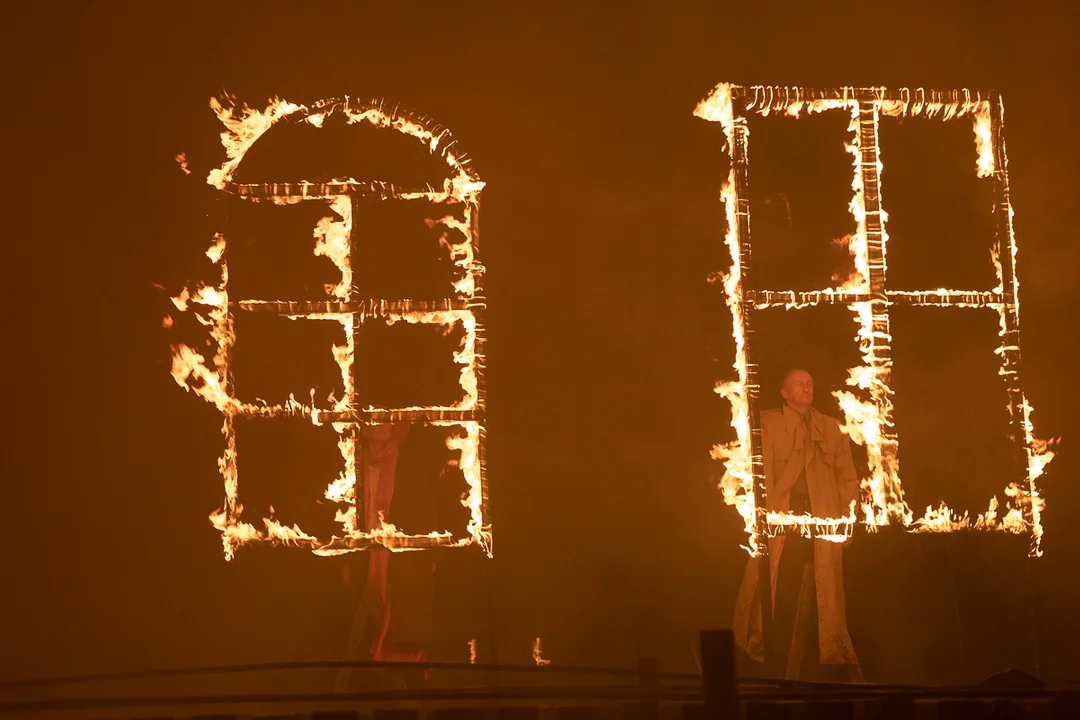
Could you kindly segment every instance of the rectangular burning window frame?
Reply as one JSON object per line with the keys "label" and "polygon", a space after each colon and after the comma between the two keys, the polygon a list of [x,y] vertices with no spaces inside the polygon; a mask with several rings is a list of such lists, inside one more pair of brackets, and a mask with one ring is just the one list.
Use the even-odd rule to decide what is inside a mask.
{"label": "rectangular burning window frame", "polygon": [[[318,554],[327,555],[379,546],[399,550],[478,544],[490,551],[490,539],[484,518],[485,500],[483,461],[483,402],[477,346],[483,343],[480,317],[486,305],[472,277],[473,288],[469,296],[431,300],[393,299],[354,299],[352,288],[347,286],[340,301],[280,301],[242,300],[229,302],[231,324],[233,312],[274,314],[297,320],[341,322],[347,343],[334,351],[343,368],[344,393],[334,408],[290,407],[244,406],[236,416],[255,420],[284,417],[293,414],[307,415],[318,425],[331,425],[340,436],[339,444],[347,470],[341,482],[332,485],[326,498],[352,506],[341,518],[347,535],[326,540],[315,539],[298,528],[275,527],[268,521],[269,538],[283,544],[310,548]],[[361,528],[357,484],[363,482],[361,431],[366,424],[420,423],[461,429],[464,442],[452,438],[450,446],[463,452],[459,465],[469,486],[468,503],[473,512],[465,535],[459,537],[445,531],[411,536],[384,522],[381,528]],[[363,323],[374,320],[440,325],[461,323],[466,331],[462,349],[455,353],[455,360],[461,363],[466,396],[454,405],[381,408],[359,408],[356,378],[357,349],[353,341]],[[329,201],[331,209],[340,210],[344,221],[327,225],[327,237],[338,228],[348,252],[334,260],[349,268],[356,249],[351,233],[351,218],[355,216],[358,199],[374,191],[385,199],[390,196],[383,189],[350,182],[347,189],[338,184],[315,187],[305,184],[248,185],[228,184],[224,190],[245,199],[284,202]],[[476,252],[478,200],[466,203],[463,223],[448,216],[442,220],[450,229],[462,232],[471,248],[472,273],[481,268]],[[443,204],[454,201],[435,192],[393,198],[402,202],[423,200]],[[228,527],[243,527],[238,515],[227,518]]]}
{"label": "rectangular burning window frame", "polygon": [[[209,517],[221,534],[227,561],[245,544],[260,543],[306,548],[319,555],[334,555],[377,547],[400,550],[477,545],[491,557],[492,539],[487,513],[483,314],[487,306],[482,287],[484,268],[479,257],[479,195],[485,184],[472,172],[449,132],[424,118],[408,116],[397,108],[387,109],[379,102],[363,103],[347,98],[324,100],[309,108],[277,100],[263,112],[211,104],[228,130],[222,137],[230,160],[210,173],[207,181],[222,191],[246,200],[282,204],[325,201],[341,221],[326,216],[315,226],[315,254],[327,256],[341,270],[341,282],[326,289],[333,299],[313,301],[230,300],[228,293],[227,241],[219,232],[205,254],[221,271],[218,286],[199,285],[172,300],[180,312],[194,310],[200,322],[209,328],[214,355],[210,364],[192,347],[174,344],[172,373],[178,384],[216,405],[224,417],[225,451],[218,463],[227,491],[224,505]],[[404,190],[388,183],[333,180],[329,182],[237,183],[231,178],[249,148],[277,121],[304,122],[321,128],[325,117],[336,110],[345,114],[349,123],[366,122],[413,136],[445,160],[453,173],[440,189]],[[242,508],[238,492],[236,419],[258,420],[307,418],[316,425],[330,424],[337,434],[345,469],[326,491],[325,497],[346,507],[337,516],[345,534],[324,540],[270,518],[263,518],[265,532],[240,519]],[[361,433],[364,426],[413,422],[461,429],[462,433],[447,440],[448,449],[461,451],[458,465],[469,487],[461,498],[471,515],[463,535],[437,531],[422,535],[405,534],[382,518],[380,527],[361,528],[357,473],[363,469]],[[460,242],[443,241],[461,275],[453,284],[455,296],[429,300],[395,299],[359,299],[354,297],[352,220],[359,199],[365,195],[398,202],[425,201],[449,208],[446,217],[430,222],[462,237]],[[318,408],[313,396],[309,405],[291,398],[284,404],[246,403],[235,397],[230,355],[235,342],[234,319],[237,312],[268,313],[290,318],[341,323],[346,344],[334,347],[333,354],[341,370],[344,393],[330,408]],[[445,325],[462,323],[465,333],[454,360],[461,368],[462,400],[450,406],[359,407],[355,383],[356,333],[365,320]],[[453,214],[454,205],[461,209],[460,217]]]}
{"label": "rectangular burning window frame", "polygon": [[[869,531],[896,523],[913,532],[944,532],[967,529],[1030,534],[1030,555],[1041,556],[1043,502],[1035,482],[1053,456],[1050,444],[1033,437],[1031,410],[1022,390],[1020,366],[1018,283],[1015,272],[1016,247],[1009,194],[1001,96],[992,91],[859,88],[812,89],[770,86],[743,87],[722,82],[696,107],[695,116],[722,124],[731,165],[721,193],[727,216],[726,242],[731,258],[730,270],[713,274],[709,282],[721,281],[733,322],[736,381],[717,383],[715,391],[730,401],[737,440],[713,447],[713,457],[726,463],[721,487],[727,503],[736,506],[744,521],[751,557],[768,553],[764,537],[793,533],[839,542],[849,537],[859,523]],[[942,505],[917,518],[904,500],[897,464],[898,439],[892,428],[890,306],[901,305],[995,309],[999,315],[1001,376],[1007,398],[1011,436],[1020,450],[1014,479],[1005,490],[1007,508],[1000,514],[996,497],[991,498],[987,511],[972,519]],[[862,481],[860,499],[843,519],[767,511],[758,408],[759,385],[751,347],[754,311],[769,308],[799,309],[824,304],[847,306],[860,326],[856,337],[864,362],[849,371],[848,384],[859,392],[834,391],[845,416],[844,432],[867,449],[869,476]],[[977,157],[976,174],[994,180],[994,244],[991,250],[999,285],[991,291],[959,290],[896,291],[887,288],[885,250],[888,238],[881,201],[878,131],[881,116],[950,120],[967,115],[972,119]],[[782,114],[796,119],[803,113],[846,110],[851,114],[849,151],[853,156],[853,198],[849,206],[858,227],[849,244],[858,271],[851,281],[839,287],[806,292],[758,288],[753,284],[748,183],[748,116]]]}

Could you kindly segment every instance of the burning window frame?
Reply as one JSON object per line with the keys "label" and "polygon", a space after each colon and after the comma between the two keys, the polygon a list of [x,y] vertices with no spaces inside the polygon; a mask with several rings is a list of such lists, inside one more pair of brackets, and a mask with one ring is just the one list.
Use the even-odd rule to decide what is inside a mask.
{"label": "burning window frame", "polygon": [[[846,540],[860,523],[869,532],[897,523],[911,532],[947,532],[965,529],[1030,534],[1030,556],[1041,556],[1043,500],[1035,483],[1053,456],[1053,443],[1034,437],[1030,406],[1023,393],[1020,372],[1018,280],[1015,271],[1017,249],[1009,194],[1001,96],[993,91],[860,88],[813,89],[771,86],[740,86],[721,82],[693,111],[697,117],[722,124],[731,169],[720,190],[727,221],[725,240],[731,259],[731,267],[708,278],[722,285],[733,323],[736,380],[716,383],[715,391],[729,401],[736,440],[713,447],[712,458],[724,461],[725,469],[720,485],[727,503],[736,507],[744,522],[751,557],[768,553],[762,538],[791,533],[840,542]],[[1016,479],[1005,488],[1006,508],[999,510],[997,497],[991,498],[987,510],[974,518],[941,505],[917,517],[904,500],[897,461],[898,441],[892,422],[890,307],[896,305],[995,309],[999,316],[999,368],[1007,399],[1011,435],[1026,462],[1016,468]],[[869,474],[861,482],[860,499],[843,519],[767,511],[758,414],[759,389],[751,342],[754,311],[769,308],[800,309],[824,304],[846,306],[853,314],[863,363],[848,370],[848,390],[833,392],[845,416],[844,432],[867,450]],[[990,252],[999,284],[991,291],[936,289],[921,291],[891,291],[886,282],[887,213],[882,209],[878,136],[881,116],[943,120],[968,118],[973,126],[976,176],[994,181],[994,243]],[[849,113],[847,150],[853,157],[852,197],[849,208],[858,229],[848,238],[857,273],[842,286],[807,292],[755,288],[751,267],[750,210],[748,196],[748,116],[777,114],[793,118],[828,111]]]}
{"label": "burning window frame", "polygon": [[[210,105],[225,127],[221,137],[228,160],[210,173],[206,181],[224,193],[253,201],[284,205],[305,202],[327,202],[331,213],[314,228],[315,254],[327,256],[341,272],[341,282],[326,288],[328,298],[316,301],[233,300],[228,295],[227,237],[217,232],[206,254],[220,273],[219,283],[186,289],[172,301],[179,312],[192,312],[209,333],[212,358],[187,345],[172,345],[172,373],[178,384],[215,405],[224,417],[225,450],[218,463],[225,487],[225,504],[209,516],[212,524],[221,532],[226,560],[230,560],[241,546],[260,543],[305,548],[324,556],[381,547],[396,551],[477,545],[490,557],[493,541],[486,511],[487,481],[485,464],[484,313],[486,305],[482,284],[484,269],[479,257],[479,196],[484,186],[449,131],[430,120],[375,101],[365,102],[345,97],[324,100],[307,107],[276,99],[262,111],[212,99]],[[380,527],[363,529],[358,523],[357,468],[362,466],[360,437],[364,426],[391,423],[420,423],[457,429],[446,445],[461,452],[458,465],[468,485],[461,502],[471,511],[467,527],[461,535],[446,531],[421,535],[405,534],[382,518]],[[366,123],[413,137],[450,168],[441,188],[404,189],[382,181],[359,182],[349,177],[323,182],[237,183],[232,179],[250,148],[276,123],[307,123],[318,128],[334,112],[342,114],[348,124]],[[242,520],[238,487],[236,422],[240,417],[253,421],[305,418],[317,426],[330,425],[336,433],[345,469],[327,489],[324,497],[339,504],[336,520],[342,524],[342,534],[322,539],[268,517],[263,519],[264,530]],[[356,298],[352,280],[352,219],[357,198],[373,195],[389,201],[427,201],[447,208],[446,216],[428,222],[445,230],[441,242],[458,271],[451,296],[430,300]],[[308,403],[291,398],[284,404],[245,403],[234,396],[230,356],[235,342],[234,317],[243,312],[269,313],[293,319],[336,322],[341,324],[344,343],[331,349],[342,374],[344,396],[321,408],[313,395]],[[364,322],[375,321],[464,326],[464,338],[453,359],[459,366],[463,399],[449,406],[361,407],[356,396],[354,335]]]}

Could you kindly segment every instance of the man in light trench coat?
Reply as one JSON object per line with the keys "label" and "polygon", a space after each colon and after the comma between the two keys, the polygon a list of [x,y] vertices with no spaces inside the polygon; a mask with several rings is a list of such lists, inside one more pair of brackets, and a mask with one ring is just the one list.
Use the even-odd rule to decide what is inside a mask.
{"label": "man in light trench coat", "polygon": [[[768,510],[807,513],[819,518],[847,517],[852,502],[857,499],[858,483],[848,437],[841,432],[839,422],[813,409],[814,389],[812,376],[803,369],[791,369],[785,376],[781,393],[785,403],[781,409],[762,411],[760,418]],[[821,539],[812,540],[792,535],[768,538],[773,617],[771,651],[792,680],[804,674],[805,664],[846,666],[847,676],[855,681],[863,678],[847,628],[842,566],[843,544]],[[759,561],[749,560],[736,603],[734,626],[736,642],[756,661],[764,661],[758,570]]]}

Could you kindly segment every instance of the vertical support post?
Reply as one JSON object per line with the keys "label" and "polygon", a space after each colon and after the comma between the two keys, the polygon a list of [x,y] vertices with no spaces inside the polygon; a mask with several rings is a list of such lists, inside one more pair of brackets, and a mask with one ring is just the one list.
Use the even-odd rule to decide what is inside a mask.
{"label": "vertical support post", "polygon": [[[995,200],[994,205],[995,248],[998,256],[999,274],[1003,301],[999,307],[1001,334],[1000,355],[1003,368],[998,372],[1004,381],[1010,415],[1010,433],[1016,446],[1016,472],[1019,486],[1025,487],[1033,501],[1025,513],[1032,527],[1032,541],[1030,555],[1037,555],[1040,529],[1039,511],[1034,502],[1038,492],[1030,470],[1031,449],[1027,431],[1028,411],[1023,392],[1020,370],[1018,282],[1016,277],[1015,256],[1016,248],[1012,224],[1012,216],[1007,175],[1007,157],[1003,129],[1003,105],[999,94],[990,100],[991,135],[994,163]],[[1026,572],[1034,610],[1031,614],[1035,647],[1035,674],[1044,679],[1048,671],[1043,642],[1042,613],[1038,611],[1041,594],[1036,557],[1026,559]]]}
{"label": "vertical support post", "polygon": [[[236,463],[236,415],[230,409],[225,415],[222,431],[225,442],[225,449],[219,465],[226,488],[226,497],[224,508],[227,526],[240,524],[240,515],[236,499],[238,492],[238,471]],[[232,305],[226,301],[223,317],[217,331],[219,345],[215,361],[217,365],[216,369],[221,375],[222,391],[231,398],[236,398],[235,382],[231,359],[232,347],[235,337],[234,317]],[[221,288],[227,300],[228,271],[227,230],[221,230],[218,234],[223,244],[219,261],[222,275]],[[231,548],[226,555],[231,555]]]}
{"label": "vertical support post", "polygon": [[[860,230],[865,231],[869,288],[871,323],[870,337],[862,339],[869,345],[864,352],[874,370],[875,381],[869,388],[871,399],[879,411],[882,422],[879,449],[881,457],[880,477],[885,481],[884,493],[886,502],[891,506],[902,502],[902,494],[893,482],[897,475],[897,440],[892,423],[892,390],[889,383],[892,368],[889,304],[886,292],[886,235],[882,215],[879,167],[878,132],[879,115],[872,96],[864,96],[857,101],[858,121],[857,136],[864,219]],[[860,303],[850,306],[858,312]]]}
{"label": "vertical support post", "polygon": [[[998,351],[1001,357],[1002,368],[999,373],[1005,385],[1010,413],[1010,433],[1016,445],[1017,483],[1034,494],[1034,484],[1030,477],[1028,459],[1030,449],[1027,440],[1026,411],[1020,373],[1018,283],[1015,274],[1015,244],[1012,225],[1012,213],[1007,176],[1007,159],[1003,134],[1003,117],[1001,100],[998,96],[990,105],[992,146],[995,166],[993,176],[995,188],[994,207],[995,248],[997,253],[1003,302],[999,308],[1001,327],[1001,344]],[[1031,509],[1027,519],[1035,525]]]}
{"label": "vertical support post", "polygon": [[[486,367],[484,311],[486,307],[486,298],[482,285],[483,275],[475,272],[473,280],[473,291],[466,306],[475,319],[474,367],[476,379],[476,399],[475,416],[479,426],[477,454],[480,470],[482,519],[485,524],[490,524],[486,449]],[[486,659],[488,664],[495,666],[499,663],[498,623],[497,608],[499,607],[496,576],[493,558],[481,558],[484,587],[485,634]],[[473,261],[478,263],[480,254],[479,233],[479,192],[473,198],[466,201],[467,224]],[[487,673],[489,686],[496,687],[502,682],[498,670],[492,670]],[[471,272],[473,268],[467,267],[465,272]]]}
{"label": "vertical support post", "polygon": [[[473,291],[466,306],[475,318],[475,332],[474,363],[477,385],[476,389],[477,397],[476,409],[479,422],[483,425],[486,406],[485,380],[486,356],[484,348],[485,338],[484,312],[486,308],[486,296],[483,289],[483,273],[474,273]],[[478,264],[480,256],[479,229],[479,192],[474,200],[466,200],[467,205],[469,236],[469,242],[471,246],[473,262]],[[473,268],[466,268],[471,272]]]}
{"label": "vertical support post", "polygon": [[762,458],[762,447],[760,423],[757,406],[759,389],[756,366],[750,362],[753,331],[750,320],[754,303],[745,299],[748,290],[754,288],[751,281],[752,259],[748,189],[748,132],[746,117],[739,115],[733,118],[730,138],[733,188],[740,271],[739,291],[741,300],[740,313],[743,335],[740,361],[746,372],[745,390],[750,436],[750,468],[754,480],[755,530],[758,540],[758,574],[762,629],[765,664],[772,675],[781,671],[775,666],[776,654],[772,648],[773,602],[770,562],[767,536],[767,493]]}
{"label": "vertical support post", "polygon": [[[365,523],[366,509],[363,504],[364,474],[363,449],[363,424],[358,422],[352,426],[353,440],[353,457],[355,472],[354,500],[356,528],[360,530],[368,530]],[[348,394],[348,407],[354,411],[359,407],[358,379],[357,367],[360,355],[358,343],[363,320],[361,314],[355,313],[351,317],[352,348],[353,352],[349,367],[350,388]],[[358,197],[354,196],[350,198],[351,206],[352,228],[355,228],[355,223],[360,211]],[[349,258],[350,266],[356,255],[356,241],[350,228],[349,247]],[[355,273],[353,273],[354,283],[345,299],[350,300],[356,296]]]}
{"label": "vertical support post", "polygon": [[[488,487],[486,460],[484,449],[486,445],[486,353],[485,312],[487,303],[483,288],[483,273],[475,272],[473,278],[473,290],[467,303],[467,309],[472,315],[475,322],[474,329],[474,338],[473,367],[476,379],[476,397],[475,416],[479,429],[477,453],[480,470],[481,498],[481,514],[483,523],[489,526]],[[472,199],[466,201],[467,205],[466,209],[473,264],[479,265],[480,252],[479,235],[479,193]],[[466,267],[467,272],[472,272],[474,267]],[[490,553],[491,548],[484,548]]]}
{"label": "vertical support post", "polygon": [[712,630],[700,632],[701,657],[704,687],[706,717],[720,719],[739,718],[738,680],[736,666],[734,633],[730,630]]}
{"label": "vertical support post", "polygon": [[[354,510],[354,525],[357,530],[363,531],[371,529],[366,526],[366,508],[364,502],[363,424],[358,422],[351,425],[346,431],[352,433],[353,447],[354,486],[353,490]],[[368,610],[364,599],[368,591],[365,577],[365,589],[353,620],[342,658],[347,661],[355,661],[359,658],[362,644],[368,624]],[[357,365],[358,351],[356,343],[362,322],[360,315],[354,313],[349,320],[352,336],[353,354],[349,366],[349,387],[347,391],[348,408],[354,410],[358,407],[357,392]],[[348,667],[341,667],[335,675],[334,692],[345,692],[349,687],[352,670]],[[350,199],[353,222],[358,215],[358,198],[354,196]],[[355,240],[350,231],[349,244],[349,264],[355,256]],[[356,295],[355,281],[345,299],[349,300]]]}

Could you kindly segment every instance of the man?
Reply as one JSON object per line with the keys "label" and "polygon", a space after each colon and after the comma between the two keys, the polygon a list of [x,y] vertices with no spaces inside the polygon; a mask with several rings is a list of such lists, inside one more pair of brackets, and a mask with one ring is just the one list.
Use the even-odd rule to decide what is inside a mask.
{"label": "man", "polygon": [[[813,377],[803,369],[791,369],[784,377],[782,389],[783,407],[760,413],[767,510],[836,518],[847,516],[851,502],[857,499],[858,483],[848,438],[841,432],[839,422],[813,409],[814,392]],[[840,543],[791,535],[768,538],[773,614],[771,653],[792,680],[801,676],[806,649],[823,665],[845,666],[851,679],[862,680],[858,660],[847,630]],[[750,559],[736,603],[734,624],[737,641],[754,660],[764,661],[758,569],[759,561]]]}
{"label": "man", "polygon": [[[358,569],[367,560],[366,578],[360,603],[346,647],[344,660],[357,660],[366,644],[368,659],[378,661],[418,662],[428,660],[428,649],[434,636],[434,563],[429,552],[397,553],[381,548],[374,548],[350,558]],[[436,526],[434,499],[427,484],[431,463],[416,457],[423,433],[410,432],[410,424],[365,425],[358,440],[360,459],[357,468],[357,490],[362,492],[360,507],[363,514],[358,524],[367,531],[380,528],[383,522],[398,524],[399,529],[409,531]],[[344,691],[350,688],[350,670],[344,667],[337,675],[335,691]],[[421,682],[428,677],[425,671],[421,677],[393,677],[395,683]],[[351,565],[345,565],[345,585],[351,585]]]}
{"label": "man", "polygon": [[[371,659],[378,661],[422,661],[427,659],[425,648],[432,633],[434,591],[432,556],[426,553],[405,553],[392,558],[390,551],[378,548],[368,551],[368,573],[365,592],[378,617],[369,649]],[[369,425],[363,427],[362,444],[364,526],[368,531],[380,528],[383,522],[402,524],[403,507],[422,499],[420,492],[408,492],[417,479],[402,471],[402,465],[407,465],[406,441],[411,426],[400,423],[391,425]],[[413,530],[418,526],[405,521],[399,528]],[[435,527],[434,518],[420,526]]]}

